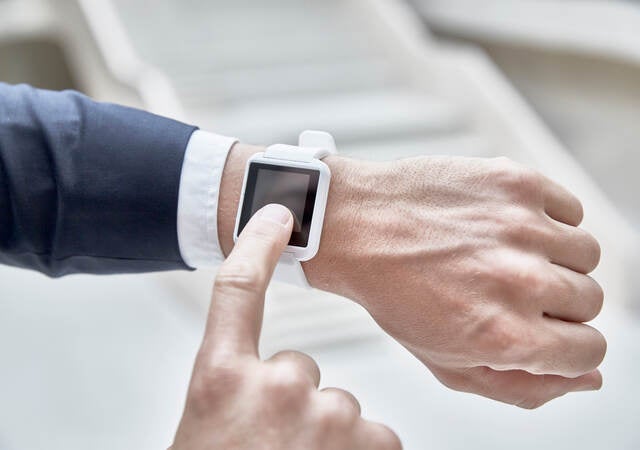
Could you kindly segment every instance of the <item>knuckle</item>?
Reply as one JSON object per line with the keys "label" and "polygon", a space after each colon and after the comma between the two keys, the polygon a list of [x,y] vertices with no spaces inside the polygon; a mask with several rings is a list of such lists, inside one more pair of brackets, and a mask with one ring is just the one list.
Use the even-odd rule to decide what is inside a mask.
{"label": "knuckle", "polygon": [[515,281],[514,286],[521,290],[521,294],[534,305],[539,304],[538,300],[543,298],[548,295],[552,277],[549,274],[549,268],[547,262],[535,261],[524,265],[516,269]]}
{"label": "knuckle", "polygon": [[214,380],[216,383],[225,384],[227,383],[231,386],[238,384],[244,377],[243,369],[234,361],[228,358],[219,357],[217,358],[212,358],[204,367],[202,371],[203,375],[207,376],[210,380]]}
{"label": "knuckle", "polygon": [[319,372],[319,368],[315,360],[310,356],[305,353],[293,350],[284,350],[276,353],[269,359],[277,361],[282,364],[290,364],[302,369],[306,367],[317,369]]}
{"label": "knuckle", "polygon": [[485,357],[488,357],[490,362],[517,363],[521,353],[520,344],[522,340],[521,331],[513,322],[498,315],[493,314],[480,322],[475,331],[476,337],[476,341],[480,350]]}
{"label": "knuckle", "polygon": [[335,406],[338,419],[340,419],[344,422],[350,423],[361,416],[360,415],[358,400],[350,393],[346,391],[338,390],[336,394],[333,402]]}
{"label": "knuckle", "polygon": [[242,386],[243,380],[242,372],[238,368],[226,365],[214,363],[210,363],[205,366],[196,366],[189,389],[189,397],[192,403],[201,408],[215,407],[217,405],[224,402],[229,395],[237,391]]}
{"label": "knuckle", "polygon": [[212,387],[216,384],[212,384],[207,376],[197,375],[194,374],[191,381],[188,394],[190,401],[190,403],[203,406],[214,405],[221,399],[222,392],[217,391]]}
{"label": "knuckle", "polygon": [[541,178],[539,173],[532,169],[517,163],[507,158],[496,158],[494,166],[495,168],[494,177],[496,182],[512,195],[519,199],[534,197],[540,198],[541,186]]}
{"label": "knuckle", "polygon": [[509,209],[504,215],[503,222],[503,231],[505,235],[519,242],[544,242],[549,234],[541,224],[540,216],[527,208],[519,207]]}
{"label": "knuckle", "polygon": [[335,410],[333,407],[325,405],[325,406],[319,409],[317,416],[317,422],[319,427],[324,433],[329,432],[334,428],[337,422],[335,414]]}
{"label": "knuckle", "polygon": [[284,401],[288,403],[301,401],[305,398],[310,390],[310,383],[307,375],[296,365],[289,362],[281,362],[274,366],[265,379],[265,383],[264,390],[267,396],[275,400]]}
{"label": "knuckle", "polygon": [[260,293],[266,277],[263,270],[253,262],[245,258],[238,258],[231,262],[223,264],[216,277],[214,285],[214,291],[218,293],[234,293],[238,291],[243,292]]}
{"label": "knuckle", "polygon": [[512,297],[520,298],[524,295],[528,298],[538,298],[546,288],[548,282],[545,268],[538,262],[517,256],[499,261],[495,261],[489,269],[488,275],[497,286],[498,290]]}
{"label": "knuckle", "polygon": [[319,422],[323,428],[343,427],[352,423],[360,417],[354,406],[346,397],[338,395],[334,395],[331,400],[325,403],[319,414]]}
{"label": "knuckle", "polygon": [[534,223],[538,226],[540,221],[540,216],[529,207],[520,206],[516,206],[507,211],[506,216],[511,224],[529,224]]}
{"label": "knuckle", "polygon": [[385,425],[380,424],[379,426],[380,430],[376,439],[377,449],[384,450],[402,450],[403,447],[400,439],[396,433],[391,429]]}
{"label": "knuckle", "polygon": [[496,285],[500,291],[505,286],[510,286],[514,283],[516,276],[512,266],[512,260],[500,259],[501,260],[495,259],[487,265],[484,270],[484,275],[491,283]]}

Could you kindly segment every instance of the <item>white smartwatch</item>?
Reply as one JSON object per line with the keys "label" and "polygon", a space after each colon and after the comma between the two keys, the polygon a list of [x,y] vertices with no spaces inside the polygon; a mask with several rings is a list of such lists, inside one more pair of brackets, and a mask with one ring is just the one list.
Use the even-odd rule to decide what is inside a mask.
{"label": "white smartwatch", "polygon": [[301,287],[311,288],[302,268],[301,261],[308,261],[316,255],[319,248],[329,190],[331,174],[328,166],[321,161],[324,157],[337,152],[334,139],[329,133],[318,131],[304,131],[299,137],[299,146],[279,144],[270,146],[262,153],[254,154],[247,163],[234,233],[234,242],[253,215],[260,209],[268,204],[275,203],[283,205],[290,209],[294,218],[293,231],[289,242],[274,273],[274,279]]}

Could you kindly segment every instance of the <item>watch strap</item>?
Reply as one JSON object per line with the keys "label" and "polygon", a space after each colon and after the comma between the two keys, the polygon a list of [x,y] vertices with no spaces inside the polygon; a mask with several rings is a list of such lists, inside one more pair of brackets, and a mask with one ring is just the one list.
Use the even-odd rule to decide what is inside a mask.
{"label": "watch strap", "polygon": [[316,159],[322,159],[331,154],[337,153],[335,142],[332,136],[326,132],[316,131],[306,131],[300,134],[299,146],[294,146],[282,144],[278,144],[267,147],[264,152],[264,157],[288,161],[305,162],[310,162]]}
{"label": "watch strap", "polygon": [[[333,137],[328,133],[321,131],[304,131],[299,138],[299,146],[293,146],[280,144],[271,146],[266,149],[264,153],[264,157],[291,161],[310,162],[316,159],[322,159],[328,155],[337,153],[337,149]],[[283,253],[274,272],[273,279],[282,282],[306,289],[312,289],[303,270],[301,263],[291,254],[287,253]]]}
{"label": "watch strap", "polygon": [[278,263],[274,271],[273,278],[278,281],[297,286],[306,289],[312,289],[303,270],[301,263],[291,254],[287,253],[283,253],[280,258]]}
{"label": "watch strap", "polygon": [[321,159],[329,154],[325,149],[313,148],[304,148],[282,144],[276,144],[266,148],[264,152],[264,157],[266,158],[289,161],[302,162],[311,162],[316,159]]}

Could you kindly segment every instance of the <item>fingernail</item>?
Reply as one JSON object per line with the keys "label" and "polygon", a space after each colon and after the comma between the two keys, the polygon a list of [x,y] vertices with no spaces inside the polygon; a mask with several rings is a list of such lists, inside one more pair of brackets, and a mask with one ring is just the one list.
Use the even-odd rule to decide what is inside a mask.
{"label": "fingernail", "polygon": [[278,223],[284,226],[288,224],[291,219],[291,213],[288,208],[278,204],[270,204],[262,208],[259,216],[261,220],[266,220]]}

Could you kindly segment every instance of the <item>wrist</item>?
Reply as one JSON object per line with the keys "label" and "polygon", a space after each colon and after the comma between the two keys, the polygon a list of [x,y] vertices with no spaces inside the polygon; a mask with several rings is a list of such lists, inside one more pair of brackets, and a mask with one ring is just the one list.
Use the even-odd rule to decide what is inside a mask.
{"label": "wrist", "polygon": [[372,164],[339,156],[331,156],[323,160],[330,168],[332,175],[321,240],[317,255],[312,259],[302,263],[303,269],[311,286],[315,288],[352,298],[350,286],[350,276],[359,264],[357,237],[362,232],[359,228],[362,203],[366,202],[368,186],[372,184]]}
{"label": "wrist", "polygon": [[248,160],[251,156],[264,150],[264,147],[237,143],[230,150],[225,163],[220,185],[217,216],[218,226],[218,236],[221,248],[225,257],[229,255],[234,245],[233,238],[235,223],[243,182],[245,168]]}
{"label": "wrist", "polygon": [[[318,253],[312,260],[302,263],[303,269],[310,284],[316,288],[342,295],[349,296],[348,276],[357,260],[357,245],[353,237],[359,233],[356,219],[360,209],[358,205],[365,200],[363,195],[368,189],[371,171],[370,164],[335,155],[331,155],[323,160],[331,169],[331,181],[321,241]],[[256,153],[264,151],[264,147],[238,143],[230,150],[223,172],[219,194],[218,211],[218,227],[219,239],[223,253],[226,257],[234,247],[233,234],[237,212],[239,205],[245,169],[248,159]]]}

